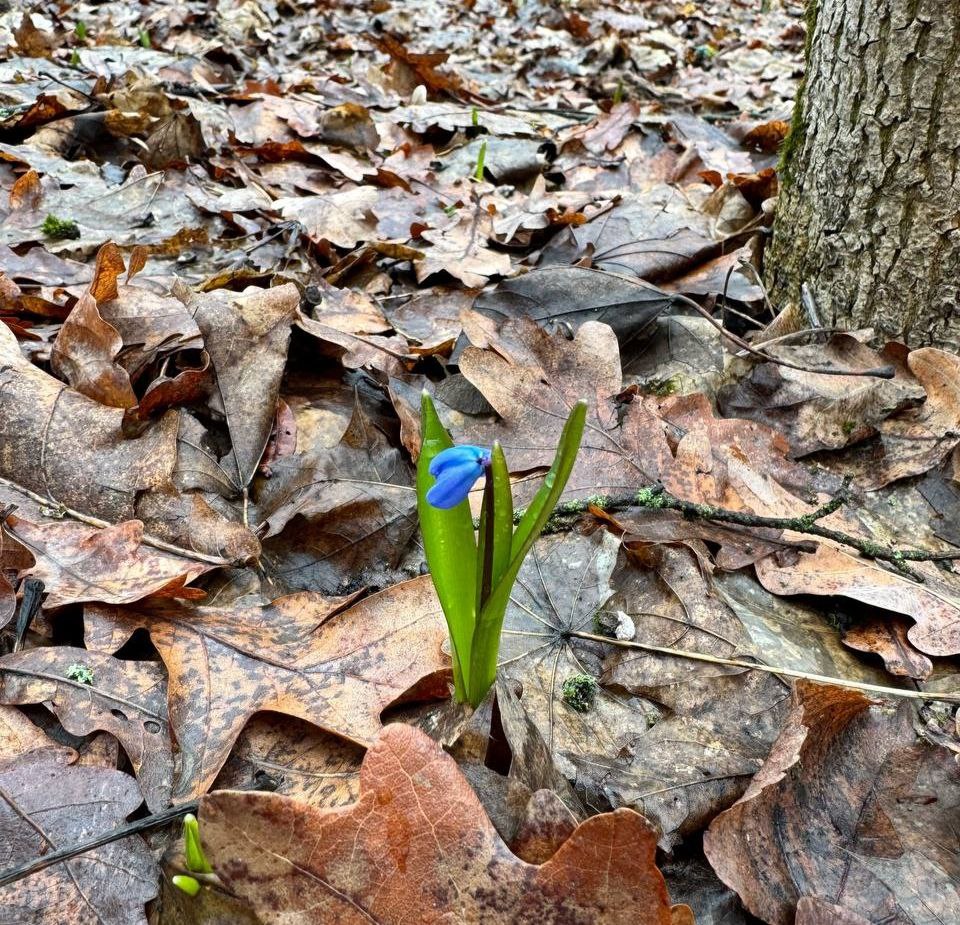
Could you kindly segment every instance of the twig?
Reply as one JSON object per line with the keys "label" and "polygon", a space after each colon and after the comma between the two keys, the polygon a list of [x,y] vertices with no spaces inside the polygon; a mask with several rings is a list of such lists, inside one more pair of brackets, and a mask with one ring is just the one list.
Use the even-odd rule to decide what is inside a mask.
{"label": "twig", "polygon": [[[566,528],[566,518],[576,517],[594,507],[606,512],[622,511],[633,507],[677,511],[687,518],[726,523],[747,527],[789,531],[821,537],[855,549],[868,558],[888,562],[901,573],[922,584],[924,578],[908,567],[907,562],[960,560],[960,553],[932,553],[917,549],[898,550],[836,530],[821,526],[817,522],[837,510],[846,502],[845,488],[833,499],[811,513],[794,517],[770,517],[681,500],[667,492],[662,485],[646,486],[636,492],[606,496],[599,495],[562,502],[554,509],[545,532],[549,532],[551,521],[554,532]],[[523,516],[523,508],[515,512],[515,520]]]}
{"label": "twig", "polygon": [[738,659],[730,659],[712,655],[690,651],[650,645],[627,640],[621,640],[603,635],[575,630],[567,632],[566,636],[601,642],[620,647],[635,649],[716,664],[766,672],[772,674],[808,680],[829,685],[867,691],[881,695],[918,700],[952,703],[960,703],[960,693],[936,693],[888,687],[817,674]]}
{"label": "twig", "polygon": [[[116,526],[110,522],[74,510],[61,503],[36,493],[0,476],[0,485],[6,486],[45,507],[55,509],[58,516],[67,516],[82,523],[101,529]],[[146,545],[183,557],[200,561],[217,566],[231,566],[236,564],[228,559],[198,552],[177,546],[145,533],[140,541]]]}
{"label": "twig", "polygon": [[0,872],[0,887],[4,887],[41,871],[51,866],[73,858],[105,845],[165,824],[189,813],[197,813],[199,801],[193,800],[167,809],[100,834],[90,839],[72,846],[65,847],[12,868]]}
{"label": "twig", "polygon": [[795,364],[758,350],[741,338],[725,328],[709,311],[693,300],[678,293],[667,293],[670,299],[693,309],[701,315],[725,337],[742,350],[762,360],[802,372],[829,375],[867,377],[886,379],[893,379],[896,371],[892,365],[887,365],[874,369],[862,370],[839,369],[830,367],[818,368]]}

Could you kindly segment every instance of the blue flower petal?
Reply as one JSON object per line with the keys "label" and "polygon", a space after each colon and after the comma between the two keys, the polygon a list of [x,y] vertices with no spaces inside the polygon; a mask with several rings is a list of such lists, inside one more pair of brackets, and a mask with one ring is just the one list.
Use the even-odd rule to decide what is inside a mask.
{"label": "blue flower petal", "polygon": [[490,456],[490,451],[484,448],[470,445],[460,445],[448,448],[440,452],[431,462],[429,469],[430,474],[437,477],[448,467],[469,463],[480,467],[478,471],[482,472],[484,467],[489,464]]}
{"label": "blue flower petal", "polygon": [[[476,454],[464,453],[454,456],[452,461],[448,458],[440,468],[436,483],[427,493],[427,503],[442,510],[446,510],[459,504],[466,499],[474,483],[483,473],[489,462],[490,454],[484,450],[479,458]],[[451,450],[445,450],[437,455],[437,459],[453,450],[466,449],[475,450],[479,447],[451,447]]]}

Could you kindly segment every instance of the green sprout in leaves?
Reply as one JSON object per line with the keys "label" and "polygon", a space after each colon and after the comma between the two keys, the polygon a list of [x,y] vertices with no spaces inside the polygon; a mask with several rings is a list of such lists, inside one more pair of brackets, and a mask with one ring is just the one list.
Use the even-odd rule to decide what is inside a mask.
{"label": "green sprout in leaves", "polygon": [[[566,486],[578,453],[586,419],[586,402],[575,404],[562,431],[554,461],[535,497],[515,527],[509,470],[501,446],[495,443],[491,450],[473,446],[455,446],[440,420],[430,396],[424,391],[421,406],[422,445],[417,470],[418,509],[426,559],[449,630],[456,699],[478,707],[495,681],[502,625],[513,587],[523,562],[547,522]],[[467,497],[477,478],[486,477],[477,534]]]}
{"label": "green sprout in leaves", "polygon": [[[187,814],[184,818],[183,830],[184,844],[184,856],[187,869],[193,873],[204,875],[213,874],[213,869],[206,858],[202,847],[199,830],[199,824],[195,815]],[[187,875],[178,875],[172,878],[173,884],[190,896],[196,896],[200,889],[200,883],[197,878]]]}
{"label": "green sprout in leaves", "polygon": [[94,673],[92,669],[82,664],[72,664],[67,668],[66,675],[67,678],[82,684],[92,685],[94,681]]}
{"label": "green sprout in leaves", "polygon": [[476,166],[474,173],[474,179],[478,181],[483,181],[484,177],[485,160],[487,149],[487,142],[485,139],[481,144],[479,150]]}
{"label": "green sprout in leaves", "polygon": [[473,106],[471,114],[471,121],[473,127],[479,127],[479,113],[477,108]]}
{"label": "green sprout in leaves", "polygon": [[583,673],[572,676],[564,681],[561,688],[563,701],[577,712],[584,713],[588,712],[592,707],[599,689],[598,683],[594,677]]}
{"label": "green sprout in leaves", "polygon": [[139,44],[144,48],[149,50],[152,46],[150,36],[148,30],[141,28],[138,32],[138,38]]}
{"label": "green sprout in leaves", "polygon": [[81,234],[80,230],[76,222],[71,219],[61,219],[49,213],[41,227],[42,233],[47,237],[54,240],[75,239],[80,238]]}
{"label": "green sprout in leaves", "polygon": [[85,22],[81,20],[77,22],[74,31],[75,36],[80,40],[84,40],[87,36],[88,32],[87,27]]}
{"label": "green sprout in leaves", "polygon": [[615,106],[621,103],[623,99],[623,80],[621,76],[618,80],[613,97],[612,101]]}

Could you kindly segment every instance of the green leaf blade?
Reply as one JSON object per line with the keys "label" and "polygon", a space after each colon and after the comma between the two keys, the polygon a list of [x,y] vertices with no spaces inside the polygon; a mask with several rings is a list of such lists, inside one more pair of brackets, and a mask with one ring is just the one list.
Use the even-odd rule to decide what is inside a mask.
{"label": "green leaf blade", "polygon": [[429,394],[424,391],[421,401],[421,426],[422,444],[417,466],[417,487],[418,510],[426,558],[450,634],[454,669],[454,678],[458,696],[463,696],[468,689],[471,645],[476,616],[477,545],[468,501],[447,510],[436,509],[426,501],[426,494],[436,481],[429,471],[430,462],[443,450],[453,446],[453,442],[441,422]]}

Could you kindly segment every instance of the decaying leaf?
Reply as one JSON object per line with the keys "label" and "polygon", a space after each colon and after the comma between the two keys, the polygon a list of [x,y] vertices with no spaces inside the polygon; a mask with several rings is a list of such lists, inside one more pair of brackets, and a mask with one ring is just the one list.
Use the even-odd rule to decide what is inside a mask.
{"label": "decaying leaf", "polygon": [[101,317],[95,298],[86,292],[77,303],[64,323],[54,344],[51,355],[51,368],[79,392],[107,406],[123,408],[131,407],[137,403],[127,372],[115,361],[123,346],[122,340],[116,329]]}
{"label": "decaying leaf", "polygon": [[581,398],[589,400],[588,426],[564,496],[573,497],[628,491],[656,481],[669,465],[671,457],[661,423],[644,402],[638,400],[623,408],[622,420],[614,401],[622,380],[616,336],[608,326],[597,322],[583,322],[573,340],[546,333],[527,317],[505,321],[498,331],[497,351],[468,346],[459,360],[463,375],[477,387],[503,419],[494,425],[474,421],[454,428],[454,437],[485,446],[499,439],[513,473],[549,467],[562,427],[571,407]]}
{"label": "decaying leaf", "polygon": [[766,589],[778,594],[840,595],[907,617],[915,621],[906,634],[909,642],[922,652],[931,655],[950,655],[960,652],[960,590],[948,574],[938,574],[936,567],[921,562],[917,570],[924,575],[924,583],[920,584],[884,568],[878,563],[823,542],[814,553],[801,553],[797,561],[789,565],[780,565],[771,557],[756,563],[757,575]]}
{"label": "decaying leaf", "polygon": [[49,608],[88,601],[118,604],[129,603],[151,596],[193,598],[204,597],[203,590],[185,587],[190,581],[209,570],[209,565],[177,556],[142,544],[143,524],[135,520],[102,529],[67,520],[39,525],[10,514],[5,523],[5,532],[34,556],[35,564],[21,573],[21,577],[34,577],[43,581],[46,593],[45,606]]}
{"label": "decaying leaf", "polygon": [[640,815],[624,809],[583,822],[547,862],[538,866],[519,861],[502,842],[455,763],[431,739],[409,726],[388,725],[369,751],[362,767],[360,800],[350,809],[326,813],[282,796],[223,792],[203,798],[200,820],[208,855],[220,878],[252,905],[264,922],[308,923],[319,919],[351,923],[444,922],[452,916],[461,922],[588,921],[599,923],[671,923],[671,911],[664,881],[654,863],[655,835]]}
{"label": "decaying leaf", "polygon": [[[753,914],[778,925],[801,921],[926,923],[954,921],[960,905],[958,854],[955,849],[960,809],[960,776],[952,753],[917,738],[913,730],[911,705],[892,708],[874,704],[858,692],[798,682],[791,712],[770,756],[740,801],[715,819],[704,836],[707,858],[723,880],[735,889]],[[827,914],[837,906],[836,918]]]}
{"label": "decaying leaf", "polygon": [[[70,766],[65,752],[40,749],[0,765],[0,869],[4,870],[117,827],[140,805],[141,797],[134,779],[119,771],[93,767]],[[150,851],[138,835],[100,847],[0,889],[0,907],[11,922],[30,922],[39,925],[62,925],[67,922],[98,922],[107,925],[146,923],[143,905],[157,894],[156,866]]]}
{"label": "decaying leaf", "polygon": [[7,704],[45,703],[58,717],[66,730],[75,735],[85,735],[102,729],[116,736],[126,752],[150,810],[159,811],[169,802],[173,768],[172,748],[166,713],[166,682],[162,668],[155,663],[120,660],[102,654],[68,646],[55,646],[26,650],[0,657],[0,702]]}
{"label": "decaying leaf", "polygon": [[299,294],[292,284],[267,290],[251,287],[238,294],[223,290],[198,295],[180,288],[176,293],[190,310],[199,326],[214,368],[232,443],[238,491],[246,486],[254,474],[269,438],[279,392],[279,385],[286,359],[291,327],[299,307]]}
{"label": "decaying leaf", "polygon": [[120,648],[137,628],[147,629],[169,673],[170,725],[180,750],[180,769],[173,796],[182,799],[204,792],[215,779],[244,723],[258,710],[272,710],[298,717],[360,745],[369,744],[380,727],[380,712],[415,687],[424,699],[447,695],[448,658],[441,651],[443,628],[431,581],[426,577],[395,586],[350,607],[351,598],[327,598],[308,592],[287,596],[263,607],[193,608],[158,604],[127,609],[91,605],[85,612],[87,647],[112,653]]}

